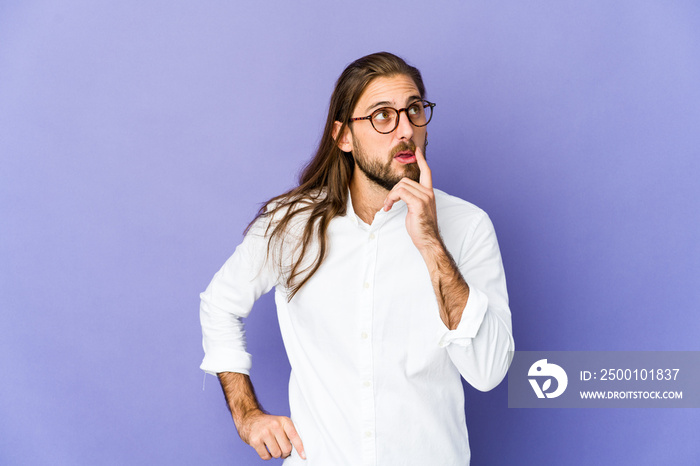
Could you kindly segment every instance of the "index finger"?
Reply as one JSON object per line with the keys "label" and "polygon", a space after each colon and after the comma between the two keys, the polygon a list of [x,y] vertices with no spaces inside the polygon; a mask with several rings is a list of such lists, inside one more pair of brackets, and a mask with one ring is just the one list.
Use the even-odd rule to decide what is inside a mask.
{"label": "index finger", "polygon": [[306,460],[303,444],[300,437],[297,432],[291,420],[283,425],[284,429],[287,436],[294,447],[302,459]]}
{"label": "index finger", "polygon": [[424,186],[428,188],[432,189],[432,175],[423,152],[420,147],[416,147],[415,153],[417,162],[420,172],[419,183]]}

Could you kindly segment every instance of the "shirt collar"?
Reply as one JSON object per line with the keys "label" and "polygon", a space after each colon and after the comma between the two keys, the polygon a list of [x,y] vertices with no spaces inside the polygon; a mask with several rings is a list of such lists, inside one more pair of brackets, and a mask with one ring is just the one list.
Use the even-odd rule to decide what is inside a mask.
{"label": "shirt collar", "polygon": [[348,194],[346,210],[346,216],[357,226],[364,228],[369,228],[373,230],[380,228],[386,220],[399,214],[406,209],[406,205],[404,201],[400,200],[395,203],[390,211],[386,212],[381,208],[375,215],[372,225],[365,224],[356,214],[353,207],[350,190],[348,188]]}

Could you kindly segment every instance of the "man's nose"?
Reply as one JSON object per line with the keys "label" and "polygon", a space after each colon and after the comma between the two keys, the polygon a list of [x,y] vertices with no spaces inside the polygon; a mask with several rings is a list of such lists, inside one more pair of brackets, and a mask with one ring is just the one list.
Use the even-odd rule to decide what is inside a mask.
{"label": "man's nose", "polygon": [[400,139],[411,139],[413,135],[414,127],[410,122],[405,109],[398,114],[398,125],[396,129],[396,137]]}

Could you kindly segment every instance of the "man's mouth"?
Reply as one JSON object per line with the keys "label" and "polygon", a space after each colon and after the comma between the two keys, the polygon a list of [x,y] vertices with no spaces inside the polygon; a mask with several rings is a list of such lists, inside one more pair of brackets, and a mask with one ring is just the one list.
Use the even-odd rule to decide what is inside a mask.
{"label": "man's mouth", "polygon": [[413,151],[405,150],[404,151],[398,152],[394,157],[394,159],[403,164],[415,163],[416,161],[415,153]]}

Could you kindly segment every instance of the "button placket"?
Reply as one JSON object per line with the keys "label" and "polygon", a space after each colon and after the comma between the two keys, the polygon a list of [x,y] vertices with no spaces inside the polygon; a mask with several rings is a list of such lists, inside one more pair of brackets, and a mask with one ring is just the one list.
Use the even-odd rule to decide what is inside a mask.
{"label": "button placket", "polygon": [[359,381],[361,405],[362,451],[363,465],[370,466],[376,466],[376,446],[374,433],[376,424],[376,418],[374,398],[373,379],[374,366],[373,361],[373,336],[374,286],[374,278],[376,266],[377,250],[377,232],[370,228],[366,244],[366,264],[362,281],[361,298],[361,332],[359,336],[360,358],[360,368]]}

